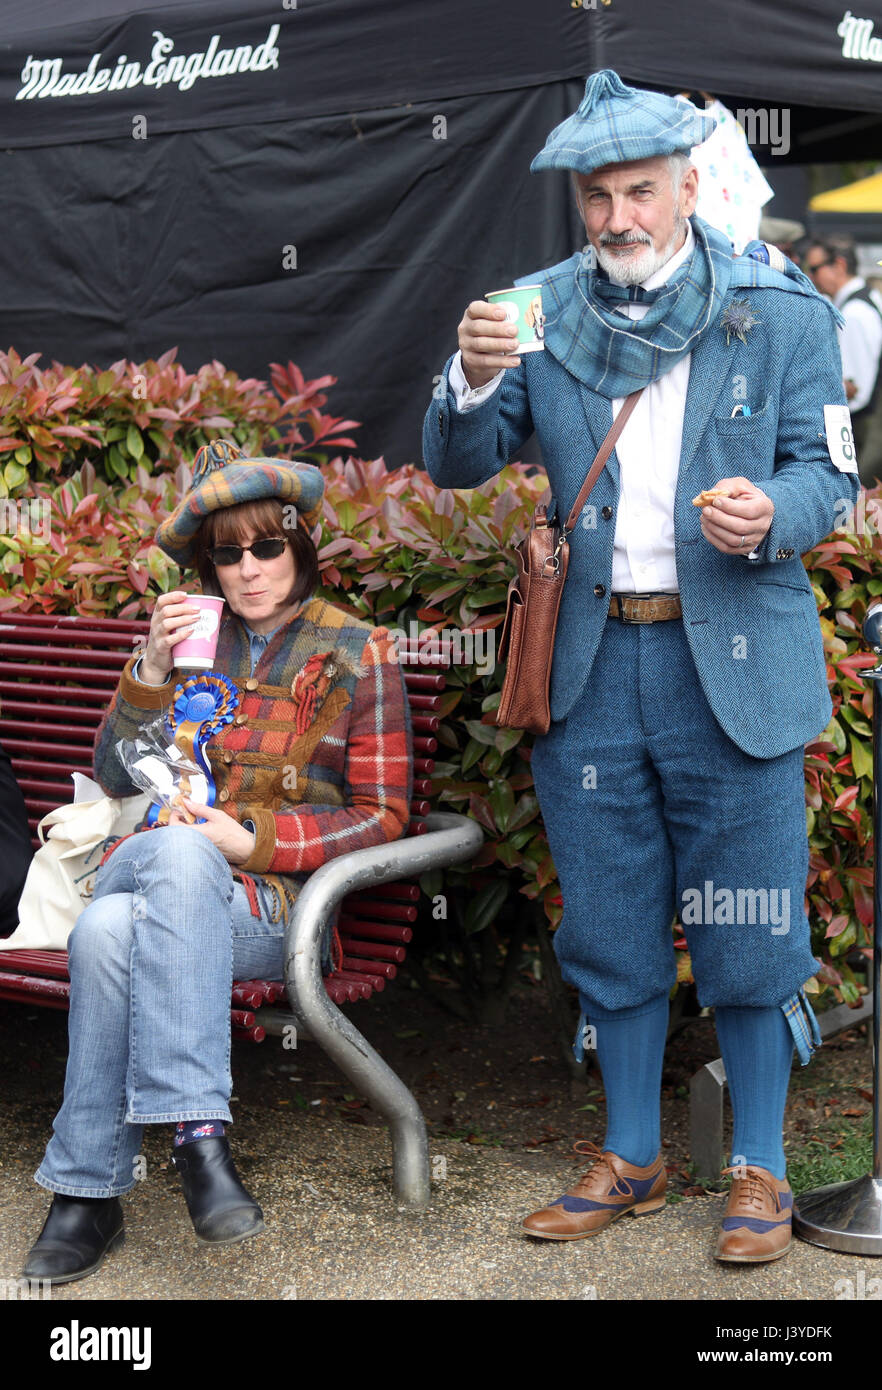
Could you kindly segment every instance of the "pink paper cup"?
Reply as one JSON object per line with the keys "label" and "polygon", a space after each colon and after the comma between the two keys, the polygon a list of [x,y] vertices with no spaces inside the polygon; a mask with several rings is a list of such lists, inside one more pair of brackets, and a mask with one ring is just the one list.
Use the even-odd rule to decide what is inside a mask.
{"label": "pink paper cup", "polygon": [[200,608],[200,616],[191,635],[173,645],[174,666],[181,670],[207,670],[213,667],[223,607],[225,600],[221,597],[187,594],[187,602]]}

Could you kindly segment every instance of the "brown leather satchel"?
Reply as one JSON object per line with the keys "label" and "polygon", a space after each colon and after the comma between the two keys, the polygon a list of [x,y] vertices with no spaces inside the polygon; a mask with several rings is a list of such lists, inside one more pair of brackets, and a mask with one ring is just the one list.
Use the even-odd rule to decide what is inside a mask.
{"label": "brown leather satchel", "polygon": [[520,728],[544,735],[550,727],[549,689],[557,618],[569,561],[568,533],[573,529],[588,496],[607,461],[643,389],[627,396],[593,463],[563,527],[556,521],[548,525],[546,504],[537,504],[531,530],[516,548],[517,572],[509,584],[506,613],[498,647],[500,661],[508,654],[500,704],[495,719],[496,726]]}

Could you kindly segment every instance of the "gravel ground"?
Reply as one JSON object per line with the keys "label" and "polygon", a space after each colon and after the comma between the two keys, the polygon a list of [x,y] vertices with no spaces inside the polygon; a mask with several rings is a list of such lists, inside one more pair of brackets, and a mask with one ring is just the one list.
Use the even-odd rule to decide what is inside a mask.
{"label": "gravel ground", "polygon": [[[712,1258],[723,1197],[693,1198],[642,1218],[626,1216],[595,1238],[577,1242],[538,1242],[519,1233],[518,1216],[544,1204],[560,1187],[561,1167],[542,1153],[519,1157],[451,1142],[435,1146],[447,1161],[447,1178],[434,1184],[430,1210],[421,1218],[397,1213],[391,1196],[388,1141],[381,1131],[363,1131],[308,1115],[282,1117],[271,1136],[240,1132],[235,1151],[243,1179],[264,1208],[268,1226],[264,1235],[236,1246],[206,1251],[193,1237],[174,1174],[159,1168],[160,1150],[147,1147],[148,1179],[126,1201],[127,1242],[92,1279],[53,1290],[53,1301],[121,1299],[336,1300],[730,1300],[835,1299],[835,1281],[870,1263],[796,1243],[786,1260],[759,1267],[723,1267]],[[47,1200],[30,1180],[31,1162],[26,1151],[4,1165],[4,1203],[0,1219],[3,1277],[13,1277],[42,1220]]]}
{"label": "gravel ground", "polygon": [[[148,1128],[144,1149],[147,1176],[125,1200],[127,1241],[95,1277],[52,1290],[52,1303],[113,1300],[234,1301],[431,1300],[466,1301],[544,1300],[667,1301],[818,1300],[827,1319],[839,1279],[874,1278],[873,1260],[827,1252],[797,1241],[786,1260],[764,1266],[726,1267],[714,1262],[713,1253],[724,1196],[691,1194],[644,1218],[624,1217],[596,1238],[575,1242],[537,1242],[519,1233],[520,1218],[555,1197],[586,1165],[566,1150],[573,1134],[525,1149],[536,1115],[516,1115],[496,1142],[461,1142],[440,1119],[431,1121],[430,1147],[435,1175],[431,1205],[422,1217],[396,1212],[392,1191],[389,1135],[376,1117],[362,1113],[330,1064],[308,1043],[293,1055],[271,1040],[260,1046],[235,1048],[236,1122],[230,1135],[241,1176],[265,1210],[267,1232],[239,1245],[211,1250],[196,1244],[169,1156],[169,1136],[163,1127]],[[5,1079],[0,1107],[0,1280],[15,1278],[44,1217],[49,1196],[31,1181],[61,1096],[66,1039],[65,1015],[0,1005],[0,1045]],[[398,1064],[411,1085],[426,1069],[458,1068],[458,1054],[491,1036],[440,1017],[431,1028],[421,1002],[422,1034],[409,1037],[410,1065]],[[357,1022],[388,1057],[411,1034],[404,998],[396,1011],[358,1014]],[[557,1086],[584,1134],[595,1137],[603,1114],[580,1113],[564,1082]],[[481,1110],[504,1103],[509,1076],[480,1084]],[[510,1065],[525,1074],[526,1055],[537,1056],[536,1038],[530,1036]],[[456,1035],[455,1049],[445,1065],[437,1039]],[[792,1321],[824,1321],[803,1311],[789,1315]],[[474,1115],[465,1114],[463,1129],[474,1126]]]}

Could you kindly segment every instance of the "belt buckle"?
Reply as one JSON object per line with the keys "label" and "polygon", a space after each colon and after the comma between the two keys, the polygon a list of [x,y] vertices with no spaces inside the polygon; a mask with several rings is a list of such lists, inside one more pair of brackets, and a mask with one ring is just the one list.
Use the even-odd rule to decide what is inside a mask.
{"label": "belt buckle", "polygon": [[621,622],[632,624],[641,624],[651,623],[656,620],[650,617],[630,616],[625,606],[636,600],[648,600],[654,596],[649,593],[638,594],[617,595],[619,602],[619,614]]}

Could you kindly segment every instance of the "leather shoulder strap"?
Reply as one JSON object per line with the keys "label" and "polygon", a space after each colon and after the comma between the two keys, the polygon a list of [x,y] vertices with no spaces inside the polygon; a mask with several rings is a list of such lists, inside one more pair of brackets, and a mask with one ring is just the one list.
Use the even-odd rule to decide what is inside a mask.
{"label": "leather shoulder strap", "polygon": [[624,427],[633,411],[645,387],[628,395],[625,400],[598,452],[567,519],[564,528],[567,533],[574,527],[579,514],[586,501],[588,496],[604,467]]}

